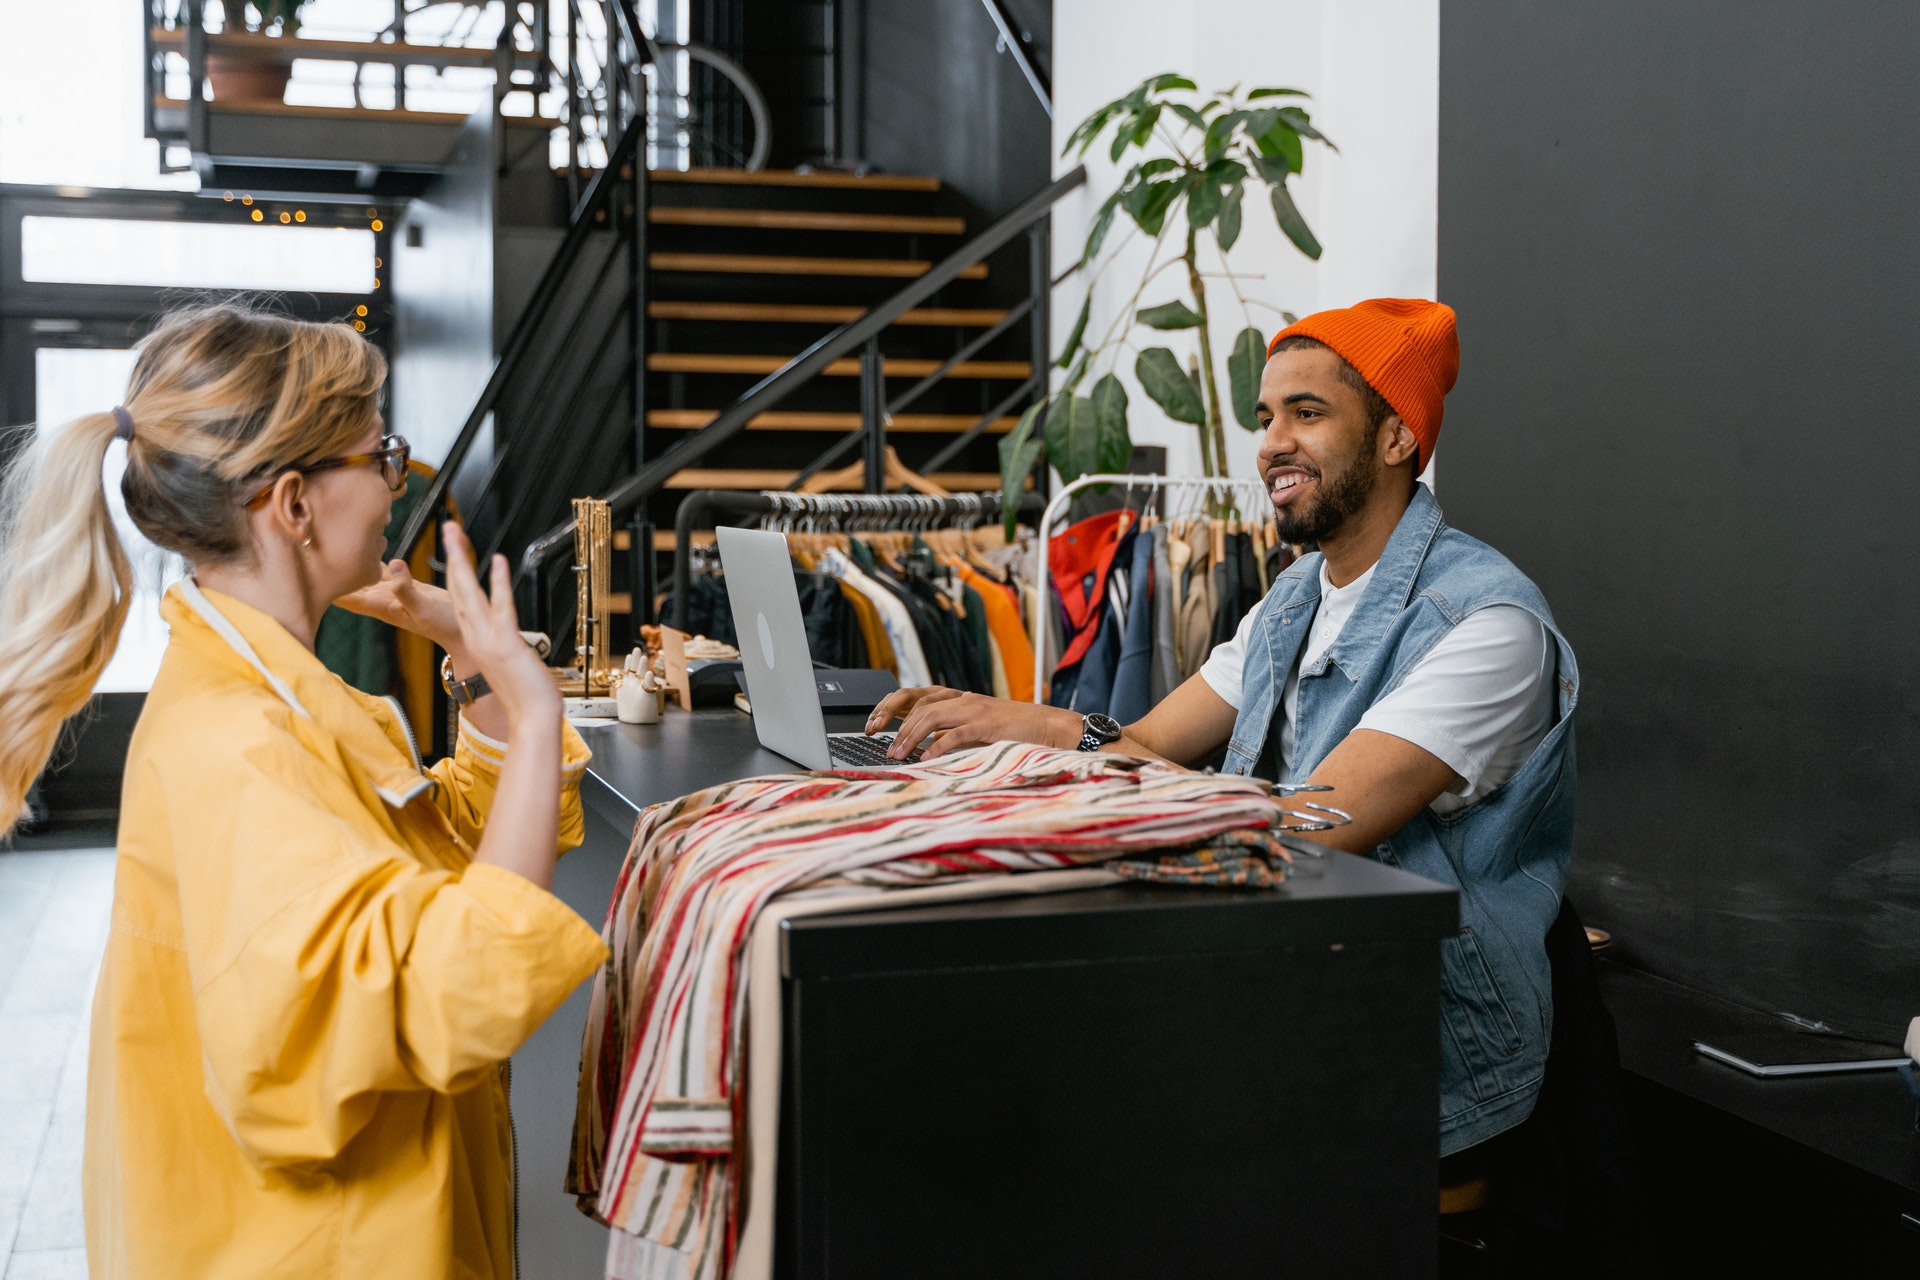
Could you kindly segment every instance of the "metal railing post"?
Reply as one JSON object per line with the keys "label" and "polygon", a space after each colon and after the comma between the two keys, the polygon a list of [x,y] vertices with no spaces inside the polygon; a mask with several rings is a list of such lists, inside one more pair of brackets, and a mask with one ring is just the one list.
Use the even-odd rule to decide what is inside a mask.
{"label": "metal railing post", "polygon": [[580,153],[583,136],[580,84],[581,74],[578,43],[580,11],[579,0],[568,0],[566,34],[568,54],[567,70],[568,128],[568,208],[578,206],[581,175]]}
{"label": "metal railing post", "polygon": [[886,447],[884,362],[877,335],[868,339],[862,351],[860,369],[860,390],[862,425],[864,433],[864,489],[869,494],[886,493],[885,460]]}
{"label": "metal railing post", "polygon": [[1050,361],[1050,298],[1052,289],[1050,267],[1050,215],[1034,223],[1029,232],[1030,296],[1033,302],[1030,325],[1030,357],[1032,374],[1041,381],[1042,397],[1047,383],[1046,371]]}
{"label": "metal railing post", "polygon": [[188,67],[187,133],[190,152],[198,157],[208,152],[208,119],[205,98],[207,38],[204,26],[204,0],[187,0],[185,43]]}

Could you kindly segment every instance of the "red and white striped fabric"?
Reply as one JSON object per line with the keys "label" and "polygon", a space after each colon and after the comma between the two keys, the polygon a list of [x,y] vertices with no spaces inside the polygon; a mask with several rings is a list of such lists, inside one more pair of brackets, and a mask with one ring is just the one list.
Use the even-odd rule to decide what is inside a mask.
{"label": "red and white striped fabric", "polygon": [[609,1266],[628,1280],[655,1273],[707,1280],[725,1275],[733,1248],[734,1160],[744,1080],[741,1031],[746,1006],[744,950],[754,919],[773,896],[854,886],[916,886],[941,878],[1058,869],[1201,846],[1231,831],[1277,831],[1285,819],[1265,782],[1189,772],[1126,757],[1003,742],[914,766],[770,776],[721,785],[641,814],[602,933],[613,955],[595,983],[585,1038],[568,1188],[616,1231]]}

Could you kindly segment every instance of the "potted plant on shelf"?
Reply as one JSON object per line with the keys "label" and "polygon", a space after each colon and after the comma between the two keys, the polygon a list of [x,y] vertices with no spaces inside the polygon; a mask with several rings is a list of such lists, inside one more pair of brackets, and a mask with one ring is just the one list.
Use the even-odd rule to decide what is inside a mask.
{"label": "potted plant on shelf", "polygon": [[[1068,482],[1084,474],[1125,471],[1131,452],[1127,391],[1114,371],[1125,352],[1135,352],[1134,372],[1141,387],[1170,418],[1198,429],[1205,476],[1227,474],[1226,438],[1208,296],[1199,253],[1203,237],[1211,237],[1246,324],[1227,347],[1228,400],[1236,423],[1249,432],[1260,428],[1253,413],[1268,331],[1256,325],[1227,257],[1243,229],[1243,203],[1249,182],[1263,189],[1280,229],[1300,252],[1317,261],[1322,249],[1292,200],[1286,181],[1302,171],[1307,140],[1332,147],[1297,101],[1308,95],[1289,88],[1232,89],[1203,98],[1190,78],[1162,73],[1092,113],[1071,134],[1064,153],[1083,154],[1111,129],[1110,157],[1117,162],[1129,148],[1144,153],[1099,207],[1079,261],[1086,295],[1055,365],[1067,371],[1060,388],[1030,408],[999,446],[1006,512],[1011,526],[1022,486],[1035,464],[1049,460]],[[1095,339],[1087,334],[1094,289],[1136,234],[1152,241],[1148,263],[1115,320]],[[1166,345],[1137,349],[1129,337],[1136,327],[1159,332],[1191,332],[1198,346],[1185,363]],[[1142,297],[1161,273],[1183,264],[1186,296],[1141,307]],[[1122,244],[1107,248],[1108,232],[1121,212],[1133,226]],[[1086,396],[1078,388],[1103,368]]]}
{"label": "potted plant on shelf", "polygon": [[[247,101],[282,102],[291,74],[291,59],[265,58],[234,50],[216,52],[210,47],[207,56],[207,73],[216,101],[228,103]],[[222,35],[250,32],[265,35],[294,36],[298,31],[305,0],[220,0],[225,19]]]}

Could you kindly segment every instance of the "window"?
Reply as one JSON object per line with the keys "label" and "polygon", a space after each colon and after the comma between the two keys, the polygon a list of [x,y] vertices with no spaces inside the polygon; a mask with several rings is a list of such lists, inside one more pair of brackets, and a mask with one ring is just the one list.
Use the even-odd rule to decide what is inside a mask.
{"label": "window", "polygon": [[29,215],[21,220],[23,279],[29,282],[365,294],[374,287],[375,234],[368,229],[199,222],[170,222]]}

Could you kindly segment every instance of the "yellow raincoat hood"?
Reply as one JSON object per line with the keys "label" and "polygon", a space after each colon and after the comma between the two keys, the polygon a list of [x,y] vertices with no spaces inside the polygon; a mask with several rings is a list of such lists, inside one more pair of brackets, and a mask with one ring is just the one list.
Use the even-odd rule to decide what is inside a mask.
{"label": "yellow raincoat hood", "polygon": [[[550,893],[503,869],[471,864],[506,747],[463,725],[453,758],[423,773],[395,705],[350,689],[268,615],[185,581],[162,602],[172,639],[133,737],[124,780],[112,928],[94,1003],[83,1182],[90,1267],[94,1277],[511,1277],[513,1264],[510,1136],[500,1065],[605,957],[597,932]],[[583,838],[578,786],[589,752],[567,728],[559,847]]]}

